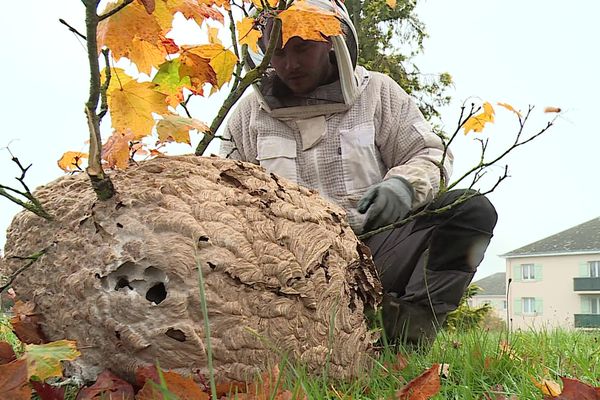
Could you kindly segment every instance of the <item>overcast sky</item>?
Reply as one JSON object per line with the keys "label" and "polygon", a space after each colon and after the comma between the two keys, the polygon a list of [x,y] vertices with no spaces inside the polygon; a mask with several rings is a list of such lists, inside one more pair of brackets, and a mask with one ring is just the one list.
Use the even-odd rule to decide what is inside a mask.
{"label": "overcast sky", "polygon": [[[556,0],[454,0],[419,0],[418,13],[430,36],[425,43],[425,53],[416,61],[423,73],[450,72],[456,85],[450,92],[455,101],[443,110],[443,122],[447,131],[454,130],[463,101],[470,99],[509,103],[524,112],[530,104],[537,106],[526,133],[536,133],[551,116],[541,112],[545,106],[560,106],[564,111],[550,130],[535,141],[518,149],[500,166],[491,170],[480,188],[485,190],[502,170],[504,164],[508,164],[510,176],[490,196],[498,211],[499,219],[494,236],[476,279],[504,270],[504,261],[499,255],[599,216],[598,157],[600,130],[596,116],[600,111],[600,59],[596,49],[600,33],[600,2],[588,0],[567,3]],[[87,128],[82,108],[87,95],[88,74],[84,47],[57,19],[63,18],[83,31],[83,6],[79,0],[65,0],[54,2],[22,0],[5,3],[0,17],[0,42],[3,54],[0,72],[2,79],[0,147],[8,145],[23,163],[34,163],[26,179],[33,188],[63,175],[55,162],[65,150],[86,151]],[[517,131],[516,118],[509,112],[496,107],[497,121],[482,137],[488,137],[490,157],[508,146]],[[477,160],[479,151],[473,135],[460,135],[454,147],[457,177]],[[14,178],[19,173],[5,149],[0,154],[0,184],[18,185]],[[0,197],[0,247],[4,246],[6,229],[19,207]],[[210,122],[212,110],[199,100],[192,111],[196,117]]]}

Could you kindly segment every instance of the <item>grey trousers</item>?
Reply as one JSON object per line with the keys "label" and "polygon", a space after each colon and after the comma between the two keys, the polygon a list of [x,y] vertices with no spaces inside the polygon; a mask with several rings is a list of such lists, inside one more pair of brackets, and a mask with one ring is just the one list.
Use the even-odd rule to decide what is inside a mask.
{"label": "grey trousers", "polygon": [[[380,233],[364,241],[370,249],[384,289],[384,298],[382,314],[385,331],[389,340],[401,339],[406,342],[417,342],[422,339],[431,340],[449,312],[455,310],[483,258],[497,221],[497,214],[494,207],[485,196],[478,194],[444,212],[420,217],[399,228]],[[475,194],[471,191],[455,190],[446,193],[433,203],[427,206],[427,210],[434,210],[453,203],[462,196]]]}

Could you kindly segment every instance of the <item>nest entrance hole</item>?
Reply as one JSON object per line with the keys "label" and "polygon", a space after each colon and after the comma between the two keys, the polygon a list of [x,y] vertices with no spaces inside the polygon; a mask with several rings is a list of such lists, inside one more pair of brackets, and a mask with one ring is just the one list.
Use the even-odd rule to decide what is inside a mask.
{"label": "nest entrance hole", "polygon": [[125,262],[119,266],[116,270],[104,277],[100,277],[102,288],[107,292],[111,292],[134,291],[151,303],[159,304],[166,299],[168,293],[167,288],[168,279],[164,271],[154,266],[145,266],[130,262]]}

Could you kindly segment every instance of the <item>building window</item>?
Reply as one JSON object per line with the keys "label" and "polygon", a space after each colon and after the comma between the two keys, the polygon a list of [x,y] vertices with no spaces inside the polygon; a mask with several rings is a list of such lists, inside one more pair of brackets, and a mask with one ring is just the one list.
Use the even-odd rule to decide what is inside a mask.
{"label": "building window", "polygon": [[591,261],[588,263],[589,269],[589,277],[597,278],[600,277],[600,261]]}
{"label": "building window", "polygon": [[590,313],[593,314],[600,314],[600,296],[596,297],[591,297],[589,298],[590,306]]}
{"label": "building window", "polygon": [[535,271],[534,264],[523,264],[521,265],[522,275],[522,279],[525,280],[535,280]]}
{"label": "building window", "polygon": [[522,297],[522,310],[523,314],[534,314],[535,312],[535,298],[528,297],[524,297],[523,299]]}

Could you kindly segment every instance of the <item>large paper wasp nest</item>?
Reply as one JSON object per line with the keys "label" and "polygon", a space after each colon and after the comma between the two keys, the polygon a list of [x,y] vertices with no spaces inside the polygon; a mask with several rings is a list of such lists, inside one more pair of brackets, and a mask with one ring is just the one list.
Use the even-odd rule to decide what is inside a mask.
{"label": "large paper wasp nest", "polygon": [[130,378],[137,367],[159,361],[161,368],[187,373],[207,373],[207,352],[199,286],[198,265],[204,277],[215,371],[218,378],[244,380],[286,357],[318,372],[326,365],[331,376],[342,378],[358,374],[370,355],[377,336],[368,326],[365,315],[380,302],[381,290],[368,250],[358,241],[345,220],[343,210],[306,189],[269,174],[255,165],[217,158],[186,156],[155,158],[112,176],[118,195],[108,201],[98,201],[85,174],[63,177],[38,189],[35,195],[55,219],[48,222],[27,211],[17,215],[8,231],[3,275],[10,276],[24,264],[11,256],[27,256],[46,248],[44,255],[18,276],[13,285],[20,299],[34,302],[43,319],[43,330],[50,340],[75,339],[83,354],[71,368],[86,379],[91,379],[106,368]]}

